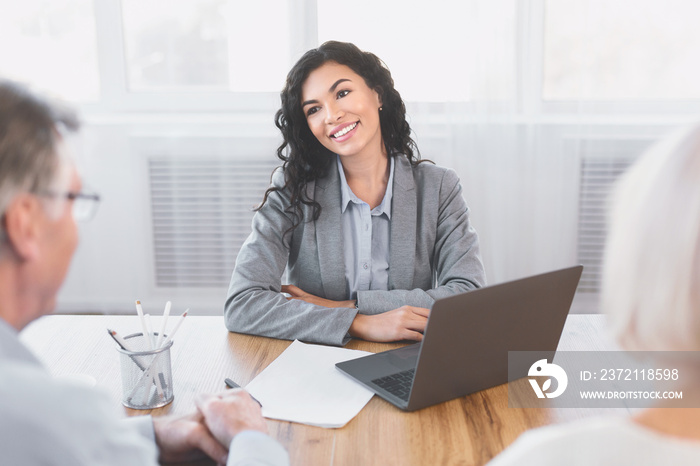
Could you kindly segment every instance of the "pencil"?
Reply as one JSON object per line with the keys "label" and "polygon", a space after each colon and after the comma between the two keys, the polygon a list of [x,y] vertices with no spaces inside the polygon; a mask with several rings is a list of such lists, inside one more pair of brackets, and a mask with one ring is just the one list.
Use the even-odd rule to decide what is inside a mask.
{"label": "pencil", "polygon": [[171,306],[171,302],[167,300],[165,307],[163,316],[163,320],[161,324],[161,328],[157,339],[156,348],[160,348],[164,338],[164,334],[166,329],[167,321],[169,317]]}
{"label": "pencil", "polygon": [[126,351],[132,351],[127,345],[125,341],[118,335],[116,331],[107,328],[108,333],[112,338],[120,347],[122,349]]}
{"label": "pencil", "polygon": [[189,308],[180,316],[180,317],[171,333],[168,336],[161,346],[162,347],[166,346],[172,339],[187,315]]}
{"label": "pencil", "polygon": [[147,332],[144,337],[147,337],[147,342],[150,350],[155,349],[154,345],[153,334],[153,329],[151,319],[151,315],[147,313],[144,316]]}
{"label": "pencil", "polygon": [[152,346],[150,342],[150,338],[148,338],[148,331],[145,320],[143,312],[140,301],[136,300],[135,302],[137,313],[139,317],[142,329],[143,337],[146,338],[148,343],[149,349],[153,349]]}

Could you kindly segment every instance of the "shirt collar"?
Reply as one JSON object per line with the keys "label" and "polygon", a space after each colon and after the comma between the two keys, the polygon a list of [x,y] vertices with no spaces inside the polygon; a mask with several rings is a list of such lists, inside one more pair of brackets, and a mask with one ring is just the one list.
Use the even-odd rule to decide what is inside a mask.
{"label": "shirt collar", "polygon": [[0,360],[17,360],[32,363],[38,365],[42,365],[33,353],[21,342],[17,331],[4,320],[0,317]]}
{"label": "shirt collar", "polygon": [[381,203],[373,210],[377,215],[381,215],[383,213],[387,215],[387,218],[391,219],[391,209],[393,193],[394,166],[394,156],[389,156],[390,164],[390,176],[387,185],[386,191]]}
{"label": "shirt collar", "polygon": [[[389,158],[390,164],[390,175],[385,193],[381,203],[375,209],[371,210],[374,215],[386,214],[389,219],[391,218],[391,208],[393,192],[394,166],[394,157],[390,156]],[[340,160],[340,156],[337,155],[337,164],[341,185],[341,212],[344,213],[347,207],[349,202],[364,203],[352,191],[348,185],[342,164]]]}

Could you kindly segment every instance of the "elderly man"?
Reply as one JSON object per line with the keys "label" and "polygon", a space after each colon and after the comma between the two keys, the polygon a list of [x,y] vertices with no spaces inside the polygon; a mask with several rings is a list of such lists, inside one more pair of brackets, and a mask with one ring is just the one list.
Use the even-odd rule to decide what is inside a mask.
{"label": "elderly man", "polygon": [[160,461],[183,461],[205,454],[219,463],[236,464],[288,464],[288,457],[282,446],[266,435],[266,426],[258,405],[243,391],[233,390],[221,395],[199,396],[198,411],[183,417],[139,417],[120,421],[106,395],[79,385],[53,379],[42,365],[18,339],[18,333],[32,321],[53,310],[57,293],[63,281],[78,240],[75,217],[86,213],[99,198],[81,193],[81,182],[63,143],[62,132],[78,130],[78,123],[73,113],[42,100],[16,84],[0,80],[0,433],[0,452],[3,464],[120,465],[157,464],[159,454]]}

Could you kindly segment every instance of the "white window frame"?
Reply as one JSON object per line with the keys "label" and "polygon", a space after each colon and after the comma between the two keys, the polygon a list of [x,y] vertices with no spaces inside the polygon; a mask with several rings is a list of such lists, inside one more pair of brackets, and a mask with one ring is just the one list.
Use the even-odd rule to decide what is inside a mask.
{"label": "white window frame", "polygon": [[[542,100],[542,92],[545,0],[518,0],[517,5],[516,57],[517,88],[515,94],[516,102],[507,102],[503,104],[504,122],[554,123],[580,123],[582,117],[591,122],[604,122],[608,121],[638,123],[668,122],[670,117],[674,122],[693,121],[700,110],[700,100],[674,101],[618,101],[604,102],[582,101],[564,101],[550,102]],[[101,95],[98,101],[77,104],[85,115],[131,112],[167,113],[180,112],[264,112],[271,115],[279,106],[279,94],[275,92],[248,93],[244,92],[216,91],[179,92],[128,91],[121,4],[120,0],[93,0],[97,37],[98,60]],[[290,39],[289,44],[293,61],[299,58],[305,51],[318,46],[317,0],[289,0]],[[479,121],[480,117],[471,103],[429,103],[408,101],[407,105],[417,113],[435,123],[442,121],[459,122]],[[517,109],[515,116],[511,111],[514,103]]]}

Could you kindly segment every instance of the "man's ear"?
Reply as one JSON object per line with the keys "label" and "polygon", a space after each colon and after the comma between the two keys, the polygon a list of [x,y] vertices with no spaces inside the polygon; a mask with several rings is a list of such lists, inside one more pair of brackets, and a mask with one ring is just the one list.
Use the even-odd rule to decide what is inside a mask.
{"label": "man's ear", "polygon": [[14,198],[7,208],[3,217],[3,225],[7,238],[7,242],[11,250],[23,261],[35,259],[39,256],[39,232],[40,226],[39,222],[41,205],[37,198],[28,194],[22,194]]}

